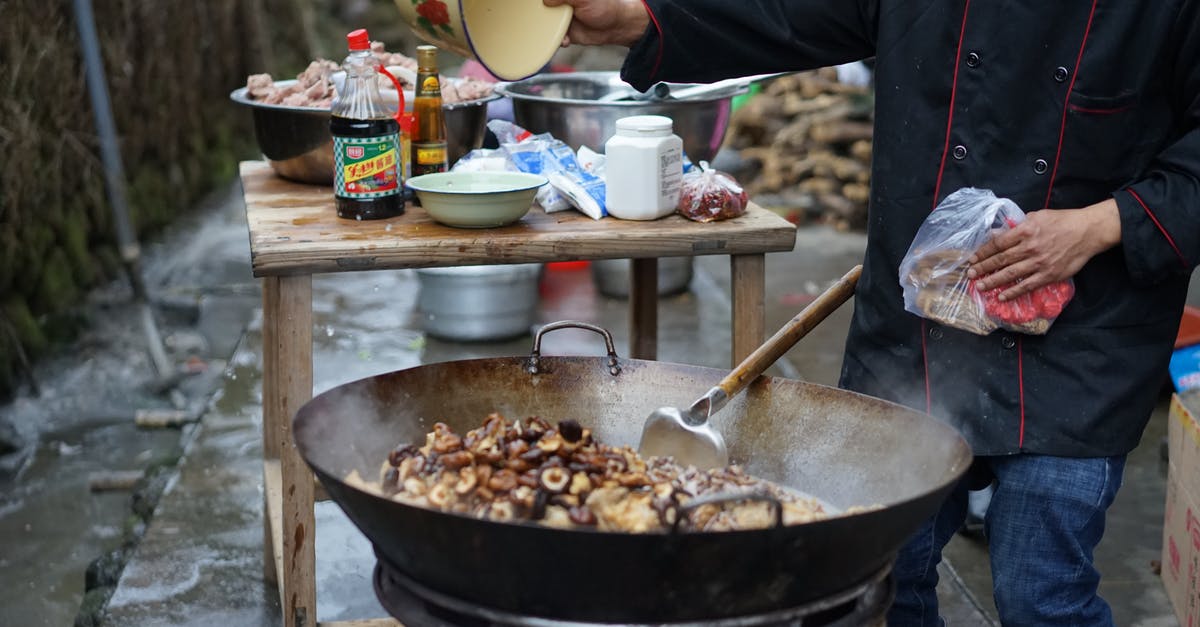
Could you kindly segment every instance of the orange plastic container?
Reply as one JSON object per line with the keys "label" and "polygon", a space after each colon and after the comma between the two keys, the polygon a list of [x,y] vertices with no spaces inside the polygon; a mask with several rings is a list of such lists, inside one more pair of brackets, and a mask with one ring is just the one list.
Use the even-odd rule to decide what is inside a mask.
{"label": "orange plastic container", "polygon": [[1200,307],[1190,306],[1185,306],[1175,345],[1175,349],[1196,344],[1200,344]]}

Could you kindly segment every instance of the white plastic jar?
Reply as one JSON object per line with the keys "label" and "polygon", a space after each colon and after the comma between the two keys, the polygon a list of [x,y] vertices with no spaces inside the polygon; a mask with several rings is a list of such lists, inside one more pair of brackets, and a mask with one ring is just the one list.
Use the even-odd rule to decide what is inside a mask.
{"label": "white plastic jar", "polygon": [[678,203],[682,179],[683,155],[682,140],[673,133],[673,122],[669,117],[654,115],[622,117],[616,121],[616,134],[605,144],[606,162],[606,183],[605,202],[608,213],[617,218],[631,220],[652,220],[674,213]]}

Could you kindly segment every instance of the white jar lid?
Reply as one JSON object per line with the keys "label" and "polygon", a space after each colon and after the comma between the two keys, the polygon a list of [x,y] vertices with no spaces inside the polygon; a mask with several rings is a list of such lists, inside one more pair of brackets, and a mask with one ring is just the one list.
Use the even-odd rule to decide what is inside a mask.
{"label": "white jar lid", "polygon": [[673,122],[671,118],[659,115],[641,115],[637,116],[630,116],[618,119],[615,124],[617,131],[637,133],[656,133],[669,132],[672,130]]}

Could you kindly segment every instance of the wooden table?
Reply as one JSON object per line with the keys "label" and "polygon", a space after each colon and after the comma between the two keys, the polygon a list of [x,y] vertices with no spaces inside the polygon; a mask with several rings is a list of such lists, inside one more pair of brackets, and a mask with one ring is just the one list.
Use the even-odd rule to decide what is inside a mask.
{"label": "wooden table", "polygon": [[[312,395],[312,274],[351,271],[626,258],[632,259],[630,298],[630,357],[655,359],[657,335],[657,257],[729,254],[732,273],[732,360],[736,364],[764,340],[765,252],[790,251],[795,244],[795,227],[780,217],[753,204],[744,217],[705,225],[674,216],[650,222],[592,219],[572,210],[548,214],[535,206],[519,223],[500,228],[477,230],[449,228],[433,222],[422,209],[412,207],[396,219],[356,222],[336,218],[331,188],[293,183],[276,176],[265,162],[243,162],[240,167],[250,238],[253,275],[263,278],[263,432],[265,503],[264,529],[267,578],[278,582],[285,627],[315,625],[314,477],[291,442],[291,417]],[[396,625],[390,619],[339,624],[344,625]]]}

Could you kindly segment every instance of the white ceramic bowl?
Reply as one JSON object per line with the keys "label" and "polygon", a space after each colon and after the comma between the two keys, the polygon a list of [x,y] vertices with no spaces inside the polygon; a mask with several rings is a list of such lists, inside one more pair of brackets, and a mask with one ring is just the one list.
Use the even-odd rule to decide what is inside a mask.
{"label": "white ceramic bowl", "polygon": [[402,17],[419,37],[441,48],[451,50],[461,55],[478,59],[492,74],[504,80],[519,80],[539,72],[559,48],[574,13],[570,6],[546,7],[541,0],[393,0]]}
{"label": "white ceramic bowl", "polygon": [[502,172],[481,171],[477,172],[450,172],[430,174],[413,177],[406,181],[406,185],[415,191],[422,206],[433,220],[448,226],[464,228],[486,228],[507,225],[519,220],[530,210],[538,188],[549,182],[544,176],[517,172]]}

